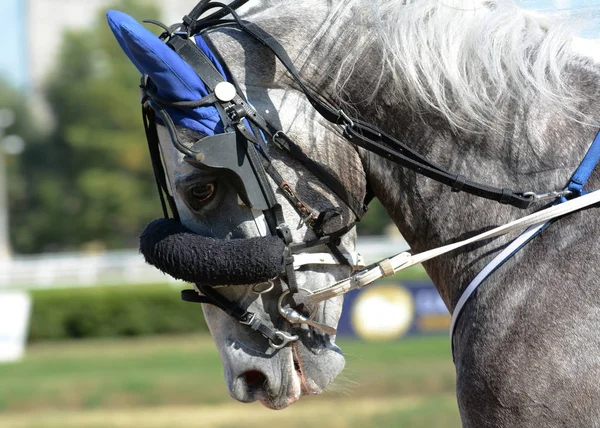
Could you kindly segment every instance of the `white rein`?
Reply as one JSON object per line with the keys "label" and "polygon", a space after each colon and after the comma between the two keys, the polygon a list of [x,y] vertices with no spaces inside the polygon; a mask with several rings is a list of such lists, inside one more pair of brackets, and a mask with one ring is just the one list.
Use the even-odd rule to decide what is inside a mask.
{"label": "white rein", "polygon": [[582,209],[600,202],[600,189],[557,205],[553,206],[465,240],[430,250],[414,255],[408,252],[404,252],[378,262],[374,267],[358,272],[347,278],[329,286],[313,291],[307,300],[311,303],[318,303],[346,293],[352,290],[365,287],[380,278],[390,276],[404,269],[473,243],[499,236],[534,225],[541,224],[551,220]]}

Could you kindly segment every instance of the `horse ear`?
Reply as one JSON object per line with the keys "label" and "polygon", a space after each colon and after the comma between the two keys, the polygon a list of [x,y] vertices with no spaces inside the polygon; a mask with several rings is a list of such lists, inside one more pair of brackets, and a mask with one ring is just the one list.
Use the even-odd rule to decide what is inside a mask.
{"label": "horse ear", "polygon": [[109,10],[106,15],[108,24],[123,51],[136,67],[140,73],[145,74],[140,64],[136,62],[134,57],[131,54],[128,47],[123,38],[121,27],[121,23],[128,22],[136,24],[138,23],[130,16],[122,12],[114,10]]}
{"label": "horse ear", "polygon": [[142,74],[147,74],[158,89],[158,95],[164,98],[174,100],[194,100],[199,99],[206,95],[207,91],[203,83],[191,67],[161,40],[128,15],[118,11],[111,10],[107,12],[108,23],[122,49],[132,62]]}

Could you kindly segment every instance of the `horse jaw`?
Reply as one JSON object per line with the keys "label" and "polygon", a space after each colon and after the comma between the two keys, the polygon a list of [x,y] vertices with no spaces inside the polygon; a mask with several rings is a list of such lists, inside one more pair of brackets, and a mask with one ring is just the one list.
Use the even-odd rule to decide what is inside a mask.
{"label": "horse jaw", "polygon": [[232,319],[212,306],[204,305],[204,313],[214,341],[218,349],[222,363],[228,391],[231,397],[238,401],[246,403],[258,401],[266,407],[275,410],[283,409],[297,401],[304,395],[319,395],[343,369],[345,362],[342,352],[334,343],[334,339],[304,329],[299,333],[301,339],[278,351],[269,348],[265,338],[259,335],[249,335],[248,331]]}
{"label": "horse jaw", "polygon": [[[240,402],[258,401],[270,409],[282,409],[297,401],[303,395],[313,395],[321,393],[344,368],[345,361],[342,352],[335,344],[335,337],[322,334],[311,328],[294,329],[293,334],[299,334],[299,340],[279,350],[272,349],[267,339],[214,306],[202,304],[205,318],[220,355],[229,394]],[[194,232],[207,236],[224,239],[260,236],[255,219],[248,208],[240,205],[234,189],[220,186],[221,191],[227,193],[217,211],[200,216],[192,212],[172,186],[187,175],[197,171],[183,160],[183,156],[174,148],[164,127],[158,126],[160,145],[168,180],[183,224]],[[255,294],[249,286],[218,287],[216,290],[228,299],[236,302],[276,328],[290,330],[277,311],[277,300],[283,289],[279,283],[272,292],[262,295]],[[345,266],[328,266],[298,273],[297,278],[300,287],[311,289],[321,288],[349,275],[351,270]],[[341,314],[342,302],[341,298],[322,303],[315,320],[335,327]],[[285,219],[291,219],[290,224],[297,224],[296,214],[286,201],[281,200]],[[355,233],[348,233],[342,241],[346,251],[354,250]],[[294,239],[299,242],[306,231],[302,229],[293,229]]]}

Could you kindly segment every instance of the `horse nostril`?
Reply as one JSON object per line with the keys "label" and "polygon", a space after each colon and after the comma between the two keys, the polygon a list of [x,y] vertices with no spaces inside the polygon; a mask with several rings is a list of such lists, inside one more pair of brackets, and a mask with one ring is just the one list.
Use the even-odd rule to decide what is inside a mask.
{"label": "horse nostril", "polygon": [[264,374],[259,371],[251,370],[244,373],[243,375],[246,381],[246,383],[249,389],[255,389],[262,388],[267,383],[266,378]]}

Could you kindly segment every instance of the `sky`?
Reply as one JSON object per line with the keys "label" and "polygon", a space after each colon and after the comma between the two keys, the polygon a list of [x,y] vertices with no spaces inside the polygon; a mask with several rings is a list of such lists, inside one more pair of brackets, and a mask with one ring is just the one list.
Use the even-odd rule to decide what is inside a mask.
{"label": "sky", "polygon": [[25,48],[26,46],[23,35],[23,29],[24,13],[26,0],[0,0],[0,26],[3,30],[3,35],[0,39],[0,78],[4,78],[16,86],[23,87],[27,81],[26,70],[26,57]]}
{"label": "sky", "polygon": [[[0,27],[4,33],[0,40],[0,77],[5,79],[15,86],[21,88],[26,88],[28,79],[26,53],[25,25],[24,20],[27,0],[0,0]],[[536,10],[541,10],[578,17],[587,22],[581,34],[583,37],[600,38],[600,0],[516,0],[524,7]]]}

